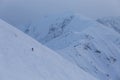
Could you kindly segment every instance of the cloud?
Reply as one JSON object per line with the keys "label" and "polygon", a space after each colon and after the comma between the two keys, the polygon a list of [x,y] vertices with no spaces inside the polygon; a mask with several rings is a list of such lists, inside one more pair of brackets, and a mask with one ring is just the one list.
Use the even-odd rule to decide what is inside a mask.
{"label": "cloud", "polygon": [[[107,16],[120,16],[120,4],[118,0],[0,0],[1,1],[0,4],[0,17],[1,17],[12,22],[17,21],[15,20],[19,20],[21,21],[28,20],[31,16],[31,18],[36,16],[48,14],[67,12],[72,12],[79,13],[85,16],[92,17],[90,18],[95,18]],[[25,18],[24,19],[24,20],[21,19]]]}

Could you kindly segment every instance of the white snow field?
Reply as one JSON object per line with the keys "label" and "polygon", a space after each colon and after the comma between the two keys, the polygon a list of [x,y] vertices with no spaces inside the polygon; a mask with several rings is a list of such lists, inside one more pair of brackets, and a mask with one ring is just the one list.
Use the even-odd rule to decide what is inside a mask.
{"label": "white snow field", "polygon": [[33,22],[29,25],[15,26],[20,29],[26,33],[33,37],[37,40],[50,48],[58,53],[71,62],[76,65],[81,69],[82,69],[87,72],[99,79],[102,80],[120,80],[120,60],[119,62],[120,56],[120,37],[119,33],[115,31],[111,28],[106,27],[93,20],[89,19],[78,14],[64,14],[60,15],[56,15],[43,17]]}
{"label": "white snow field", "polygon": [[22,32],[16,29],[12,26],[1,20],[0,21],[0,80],[97,80],[97,79],[93,77],[86,72],[76,66],[60,56],[60,55],[49,49],[45,47],[33,39],[29,37]]}

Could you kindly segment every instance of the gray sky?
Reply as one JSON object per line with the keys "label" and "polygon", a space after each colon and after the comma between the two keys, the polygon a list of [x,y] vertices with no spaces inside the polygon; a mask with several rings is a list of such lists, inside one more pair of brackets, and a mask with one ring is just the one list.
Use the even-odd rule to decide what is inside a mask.
{"label": "gray sky", "polygon": [[107,16],[120,16],[120,1],[118,0],[0,0],[0,17],[4,17],[8,19],[8,20],[12,19],[16,19],[15,20],[20,18],[32,16],[34,17],[36,15],[49,14],[58,13],[71,12],[79,13],[83,15],[91,18],[95,18]]}

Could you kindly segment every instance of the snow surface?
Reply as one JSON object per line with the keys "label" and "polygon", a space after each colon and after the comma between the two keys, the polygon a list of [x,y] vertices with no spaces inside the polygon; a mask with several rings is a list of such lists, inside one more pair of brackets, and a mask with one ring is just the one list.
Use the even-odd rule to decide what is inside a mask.
{"label": "snow surface", "polygon": [[[62,35],[47,42],[44,44],[46,45],[60,54],[64,57],[77,65],[85,71],[90,73],[96,77],[101,80],[119,80],[120,78],[120,63],[119,59],[120,53],[120,35],[112,29],[105,27],[95,21],[82,17],[78,15],[75,15],[74,19],[72,20],[70,24],[66,26],[64,30]],[[48,38],[50,37],[45,37]],[[58,33],[57,31],[56,33]]]}
{"label": "snow surface", "polygon": [[113,16],[111,17],[106,17],[97,19],[97,23],[98,22],[106,26],[107,27],[113,28],[115,30],[120,33],[120,16]]}
{"label": "snow surface", "polygon": [[[48,16],[41,18],[36,21],[31,23],[31,24],[28,29],[26,26],[22,25],[24,29],[20,29],[23,31],[36,39],[41,42],[45,45],[54,50],[67,59],[72,63],[76,65],[81,69],[82,69],[87,72],[99,79],[102,80],[120,80],[120,60],[119,62],[120,56],[120,36],[117,32],[110,28],[104,26],[95,21],[79,15],[80,14],[65,14],[61,15],[58,15]],[[23,28],[20,26],[15,26],[18,28]],[[42,33],[44,33],[45,34],[41,36]]]}
{"label": "snow surface", "polygon": [[53,51],[45,47],[33,39],[29,37],[20,31],[16,29],[12,26],[1,20],[0,21],[0,80],[98,80],[96,79],[76,66],[65,59]]}

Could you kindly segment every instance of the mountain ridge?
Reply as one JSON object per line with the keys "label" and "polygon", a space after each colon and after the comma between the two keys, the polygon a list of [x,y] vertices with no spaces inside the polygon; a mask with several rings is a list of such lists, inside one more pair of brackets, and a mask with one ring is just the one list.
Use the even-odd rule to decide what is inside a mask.
{"label": "mountain ridge", "polygon": [[[96,79],[87,73],[80,69],[76,66],[72,64],[68,61],[53,51],[48,48],[45,47],[33,39],[29,37],[20,31],[16,29],[12,26],[1,20],[0,21],[0,42],[0,71],[0,79],[3,80],[27,80],[25,79],[34,80],[67,80],[65,79],[74,80],[79,80],[77,79],[84,80],[89,80],[90,77],[93,80],[98,80]],[[86,77],[87,76],[89,77]]]}

